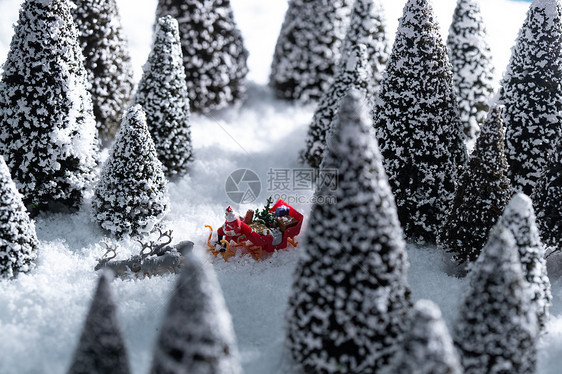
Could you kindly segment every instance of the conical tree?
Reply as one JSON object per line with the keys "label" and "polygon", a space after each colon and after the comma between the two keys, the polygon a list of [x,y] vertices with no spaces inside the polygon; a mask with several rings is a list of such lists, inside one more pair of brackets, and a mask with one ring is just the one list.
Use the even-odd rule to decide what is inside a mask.
{"label": "conical tree", "polygon": [[374,99],[380,88],[384,70],[389,56],[389,46],[386,37],[386,26],[384,16],[384,10],[381,0],[355,0],[350,20],[350,24],[345,37],[342,49],[343,53],[342,59],[345,59],[351,52],[355,45],[362,44],[366,45],[366,55],[372,70],[370,74],[371,78],[369,83],[368,98],[370,100]]}
{"label": "conical tree", "polygon": [[440,223],[445,217],[455,193],[456,181],[467,160],[467,152],[463,140],[462,126],[459,119],[456,98],[453,92],[451,68],[438,26],[434,19],[433,10],[428,0],[409,0],[405,6],[389,61],[386,68],[381,90],[374,109],[374,122],[390,184],[395,196],[400,220],[407,236],[414,239],[422,238],[430,242],[435,242]]}
{"label": "conical tree", "polygon": [[529,195],[541,173],[547,165],[548,156],[554,151],[554,140],[562,135],[562,85],[560,81],[562,74],[562,5],[559,0],[535,0],[531,5],[524,23],[521,29],[500,89],[500,103],[505,105],[504,119],[507,127],[506,134],[506,154],[510,168],[510,177],[515,189]]}
{"label": "conical tree", "polygon": [[118,319],[115,301],[116,297],[110,284],[113,276],[108,272],[103,272],[100,277],[77,347],[68,374],[86,374],[97,373],[126,374],[130,372],[126,348],[121,331],[120,323]]}
{"label": "conical tree", "polygon": [[493,83],[494,69],[491,50],[487,42],[487,34],[485,25],[482,17],[478,0],[458,0],[454,13],[447,40],[450,61],[452,65],[454,89],[458,98],[460,118],[464,126],[464,133],[468,141],[473,141],[477,136],[489,110],[489,101],[493,91]]}
{"label": "conical tree", "polygon": [[90,95],[87,90],[87,76],[83,64],[83,56],[78,41],[78,33],[73,23],[68,0],[26,0],[22,5],[7,59],[4,64],[0,88],[0,147],[17,187],[24,197],[24,204],[34,214],[42,210],[75,209],[80,205],[85,189],[91,185],[95,176],[94,171],[97,160],[97,139]]}
{"label": "conical tree", "polygon": [[245,98],[246,90],[247,61],[248,53],[244,46],[242,36],[236,25],[229,0],[159,0],[156,11],[157,19],[164,16],[169,15],[178,20],[180,38],[182,46],[183,60],[187,81],[187,86],[192,112],[207,112],[211,110],[220,109],[239,102]]}
{"label": "conical tree", "polygon": [[505,210],[499,222],[509,230],[514,236],[522,265],[524,276],[530,285],[533,297],[532,302],[536,308],[539,327],[543,332],[549,316],[548,310],[551,303],[552,298],[550,281],[547,274],[546,262],[544,258],[545,250],[540,238],[536,223],[532,202],[526,195],[519,193],[514,196]]}
{"label": "conical tree", "polygon": [[194,253],[185,254],[183,269],[170,299],[166,315],[161,327],[155,350],[151,371],[152,374],[169,373],[176,373],[207,374],[205,373],[236,374],[241,373],[238,357],[236,341],[230,315],[227,309],[221,290],[220,285],[212,268],[209,264],[202,262]]}
{"label": "conical tree", "polygon": [[392,359],[390,365],[383,370],[381,374],[461,374],[463,370],[446,325],[442,318],[440,308],[429,300],[419,300],[415,305],[408,324],[402,347]]}
{"label": "conical tree", "polygon": [[495,105],[490,111],[487,119],[482,128],[482,132],[477,140],[475,149],[470,157],[468,165],[461,178],[459,184],[451,210],[440,232],[439,243],[445,250],[454,253],[453,259],[460,264],[475,261],[486,243],[489,233],[511,199],[513,192],[508,175],[508,166],[504,151],[504,134],[505,128],[501,116],[503,108]]}
{"label": "conical tree", "polygon": [[167,181],[162,170],[162,165],[157,156],[155,147],[147,127],[145,115],[140,105],[136,105],[128,110],[124,116],[121,128],[117,136],[109,157],[103,167],[100,180],[96,187],[92,202],[95,221],[104,229],[119,237],[126,234],[135,235],[145,231],[149,231],[167,212],[169,205],[169,201],[167,193]]}
{"label": "conical tree", "polygon": [[301,153],[300,158],[302,163],[305,163],[314,168],[319,168],[326,146],[326,140],[327,134],[338,111],[343,98],[352,87],[359,89],[368,95],[372,75],[367,59],[367,51],[365,45],[357,45],[351,49],[349,54],[346,59],[342,62],[339,73],[329,89],[324,94],[317,108],[316,109],[305,140],[305,148]]}
{"label": "conical tree", "polygon": [[112,141],[119,127],[122,115],[128,106],[132,97],[133,81],[133,71],[127,41],[120,22],[119,12],[115,0],[72,0],[76,5],[73,10],[73,16],[80,36],[79,40],[83,51],[85,67],[88,73],[88,78],[91,85],[90,91],[93,103],[93,109],[96,120],[99,137],[102,141],[107,142]]}
{"label": "conical tree", "polygon": [[21,272],[27,272],[33,268],[39,242],[36,235],[34,223],[30,220],[22,200],[22,197],[11,178],[9,170],[3,158],[0,156],[0,277],[12,278]]}
{"label": "conical tree", "polygon": [[537,213],[537,223],[540,230],[541,237],[545,245],[551,247],[556,251],[562,251],[562,136],[558,141],[549,163],[535,186],[533,194],[533,203]]}
{"label": "conical tree", "polygon": [[191,138],[189,101],[182,55],[177,21],[170,16],[166,16],[158,19],[152,50],[144,67],[144,73],[138,86],[134,101],[143,107],[147,118],[147,124],[165,173],[169,177],[186,173],[193,152]]}
{"label": "conical tree", "polygon": [[470,288],[461,306],[459,319],[455,326],[453,338],[461,356],[461,361],[466,374],[495,373],[534,373],[536,361],[536,348],[537,326],[536,315],[531,304],[531,296],[528,283],[525,281],[514,238],[510,231],[499,224],[492,232],[489,240],[471,273]]}
{"label": "conical tree", "polygon": [[303,253],[297,265],[287,312],[287,344],[294,361],[307,373],[372,373],[378,371],[396,351],[405,330],[405,324],[410,307],[409,293],[406,276],[408,265],[404,243],[392,195],[366,110],[361,101],[366,99],[359,91],[352,90],[342,103],[322,166],[326,169],[337,169],[337,187],[334,192],[331,185],[321,185],[317,191],[317,196],[332,196],[338,203],[315,204],[312,209]]}
{"label": "conical tree", "polygon": [[308,103],[320,99],[333,79],[337,69],[337,64],[340,59],[342,45],[348,26],[353,0],[290,0],[276,45],[272,62],[269,83],[278,98]]}

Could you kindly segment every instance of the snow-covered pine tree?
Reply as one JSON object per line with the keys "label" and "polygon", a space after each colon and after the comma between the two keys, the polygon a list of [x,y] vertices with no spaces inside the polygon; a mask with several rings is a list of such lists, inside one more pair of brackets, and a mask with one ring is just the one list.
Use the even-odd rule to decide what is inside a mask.
{"label": "snow-covered pine tree", "polygon": [[461,306],[459,318],[454,328],[453,338],[458,349],[465,374],[498,373],[534,373],[536,358],[536,341],[538,328],[535,311],[531,303],[531,295],[528,283],[525,281],[514,238],[510,231],[501,225],[497,225],[492,231],[489,240],[471,272],[470,287]]}
{"label": "snow-covered pine tree", "polygon": [[73,16],[80,36],[79,40],[85,57],[84,63],[91,86],[89,90],[92,96],[93,108],[100,140],[107,143],[113,139],[119,127],[122,115],[128,106],[131,99],[133,87],[133,71],[126,37],[121,25],[118,8],[115,0],[73,0],[76,6],[73,10]]}
{"label": "snow-covered pine tree", "polygon": [[543,242],[546,246],[551,247],[556,251],[562,251],[562,137],[558,139],[557,144],[548,164],[534,188],[532,197],[534,206],[537,214],[537,222]]}
{"label": "snow-covered pine tree", "polygon": [[187,80],[187,86],[192,112],[207,112],[211,110],[220,109],[244,100],[246,92],[246,76],[248,72],[247,63],[248,52],[245,48],[241,34],[236,25],[229,0],[159,0],[156,11],[157,19],[164,16],[169,15],[178,20],[180,37],[182,45],[183,59]]}
{"label": "snow-covered pine tree", "polygon": [[443,321],[439,307],[429,300],[418,300],[415,305],[411,314],[401,348],[391,360],[390,364],[380,374],[462,374],[463,370],[445,322]]}
{"label": "snow-covered pine tree", "polygon": [[510,168],[510,177],[515,189],[529,195],[541,173],[547,165],[547,161],[554,148],[554,141],[562,135],[562,68],[562,5],[560,0],[535,0],[531,5],[524,23],[521,29],[508,66],[501,85],[499,102],[505,105],[506,109],[504,115],[506,126],[506,154]]}
{"label": "snow-covered pine tree", "polygon": [[341,55],[341,50],[349,22],[353,0],[290,0],[276,45],[272,62],[269,83],[278,98],[290,100],[295,100],[306,103],[319,100],[334,78]]}
{"label": "snow-covered pine tree", "polygon": [[84,191],[94,181],[98,144],[90,94],[87,90],[87,76],[83,63],[83,56],[78,40],[78,33],[73,22],[68,0],[26,0],[22,5],[6,62],[4,63],[0,89],[0,148],[12,173],[12,177],[22,195],[24,203],[32,214],[45,210],[76,209],[81,203]]}
{"label": "snow-covered pine tree", "polygon": [[536,307],[539,326],[543,332],[549,315],[548,311],[552,298],[550,281],[547,274],[546,262],[544,258],[545,250],[540,238],[536,223],[535,214],[533,208],[533,203],[529,197],[521,193],[514,195],[499,221],[499,222],[510,231],[514,236],[523,268],[524,276],[530,285],[532,293],[532,302]]}
{"label": "snow-covered pine tree", "polygon": [[493,81],[494,69],[491,50],[487,42],[487,34],[485,25],[482,17],[478,0],[458,0],[454,13],[447,40],[450,61],[452,65],[454,89],[458,99],[460,118],[464,126],[464,133],[470,143],[475,140],[486,117],[489,110],[489,100],[493,92]]}
{"label": "snow-covered pine tree", "polygon": [[167,212],[169,205],[167,190],[167,181],[162,170],[162,165],[157,156],[155,147],[147,127],[145,115],[140,105],[135,105],[125,113],[122,124],[108,159],[104,165],[101,174],[100,181],[96,187],[92,203],[95,221],[104,229],[119,237],[127,234],[134,235],[150,230],[163,216]]}
{"label": "snow-covered pine tree", "polygon": [[443,249],[453,253],[453,259],[460,264],[472,262],[476,260],[487,241],[489,232],[494,226],[512,197],[513,192],[508,175],[508,166],[504,151],[504,133],[505,129],[501,115],[504,107],[498,106],[493,106],[486,121],[483,125],[474,150],[469,159],[468,166],[460,178],[451,210],[440,231],[438,242]]}
{"label": "snow-covered pine tree", "polygon": [[337,114],[343,98],[352,87],[362,90],[367,96],[370,96],[368,92],[372,76],[367,58],[367,50],[365,45],[360,44],[354,46],[345,60],[343,60],[338,74],[335,80],[327,91],[323,95],[321,101],[316,109],[305,140],[305,149],[301,152],[300,159],[302,163],[305,163],[314,168],[319,168],[326,146],[327,134]]}
{"label": "snow-covered pine tree", "polygon": [[82,374],[101,373],[124,374],[130,373],[126,347],[122,336],[120,323],[117,314],[115,301],[116,297],[110,284],[113,276],[109,270],[101,274],[78,344],[68,374]]}
{"label": "snow-covered pine tree", "polygon": [[366,45],[366,55],[372,69],[367,98],[372,101],[380,89],[380,85],[383,77],[383,73],[389,56],[389,46],[386,37],[386,26],[384,16],[384,10],[381,0],[355,0],[351,15],[349,28],[347,30],[342,49],[342,60],[346,58],[355,45],[362,44]]}
{"label": "snow-covered pine tree", "polygon": [[167,312],[161,327],[155,350],[151,371],[152,374],[169,373],[176,373],[205,374],[209,373],[224,374],[241,374],[236,341],[230,315],[221,291],[220,285],[210,264],[202,262],[194,253],[184,254],[185,258],[183,268],[169,302]]}
{"label": "snow-covered pine tree", "polygon": [[37,249],[39,243],[36,235],[34,223],[30,220],[20,194],[11,178],[9,170],[3,158],[0,155],[0,277],[12,278],[21,272],[27,272],[33,268]]}
{"label": "snow-covered pine tree", "polygon": [[375,126],[389,181],[395,196],[400,220],[407,236],[414,239],[422,238],[430,242],[435,242],[440,225],[445,216],[454,197],[457,179],[467,160],[467,154],[462,127],[458,114],[457,101],[452,89],[452,73],[446,50],[429,0],[409,0],[404,9],[404,14],[401,18],[390,58],[385,71],[381,89],[373,113]]}
{"label": "snow-covered pine tree", "polygon": [[167,177],[185,174],[192,157],[192,150],[189,101],[177,21],[170,16],[158,18],[152,50],[144,67],[144,72],[135,95],[135,103],[142,106],[147,118],[147,124],[165,173]]}
{"label": "snow-covered pine tree", "polygon": [[295,362],[307,373],[374,373],[386,365],[402,340],[410,304],[406,274],[408,266],[404,242],[394,203],[370,120],[363,102],[364,94],[354,89],[344,99],[331,135],[322,168],[337,169],[337,190],[331,191],[332,186],[320,185],[316,196],[331,196],[338,201],[332,204],[315,204],[312,209],[303,253],[298,263],[286,313],[287,325],[287,345]]}

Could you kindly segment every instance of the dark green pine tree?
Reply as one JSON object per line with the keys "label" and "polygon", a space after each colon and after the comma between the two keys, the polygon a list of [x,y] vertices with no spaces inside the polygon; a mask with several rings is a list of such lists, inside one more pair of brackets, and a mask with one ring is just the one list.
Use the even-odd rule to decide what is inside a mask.
{"label": "dark green pine tree", "polygon": [[367,58],[367,50],[365,46],[360,44],[353,47],[346,59],[342,60],[340,70],[335,80],[324,94],[316,109],[305,140],[305,149],[301,152],[300,159],[302,163],[305,163],[314,168],[318,168],[322,160],[326,143],[327,134],[337,114],[343,98],[349,91],[353,87],[362,90],[368,97],[372,75]]}
{"label": "dark green pine tree", "polygon": [[514,236],[522,265],[525,277],[531,288],[532,294],[532,302],[536,308],[537,317],[540,329],[544,331],[549,315],[548,310],[551,304],[552,297],[550,281],[548,277],[545,257],[545,249],[540,239],[539,233],[533,208],[533,203],[529,197],[521,193],[517,193],[511,200],[500,219],[500,223],[509,230]]}
{"label": "dark green pine tree", "polygon": [[36,235],[34,223],[30,220],[20,194],[11,178],[9,170],[3,158],[0,156],[0,277],[11,278],[15,276],[19,273],[27,272],[34,268],[37,249],[39,243]]}
{"label": "dark green pine tree", "polygon": [[135,235],[149,230],[168,212],[169,202],[167,191],[167,181],[162,170],[162,165],[157,156],[155,147],[147,127],[145,115],[140,105],[136,105],[127,111],[109,157],[103,167],[99,183],[96,187],[92,203],[95,221],[105,230],[118,237],[125,235]]}
{"label": "dark green pine tree", "polygon": [[554,151],[551,156],[549,163],[543,172],[534,189],[532,197],[534,206],[537,214],[537,223],[540,231],[541,237],[545,245],[556,251],[562,251],[562,137],[558,140]]}
{"label": "dark green pine tree", "polygon": [[157,19],[164,16],[169,15],[178,20],[180,37],[182,45],[183,61],[186,73],[188,93],[192,112],[207,112],[240,102],[245,98],[246,90],[247,61],[248,53],[244,46],[242,36],[236,25],[229,0],[159,0],[156,11]]}
{"label": "dark green pine tree", "polygon": [[470,287],[461,306],[459,319],[454,327],[453,339],[461,357],[461,361],[465,374],[497,373],[524,374],[535,372],[536,360],[537,320],[531,302],[531,294],[528,283],[525,281],[514,238],[510,231],[499,224],[492,230],[489,240],[471,273]]}
{"label": "dark green pine tree", "polygon": [[141,105],[146,114],[148,127],[155,144],[158,157],[162,163],[165,174],[169,177],[185,174],[193,155],[191,137],[189,101],[177,21],[170,16],[164,16],[157,21],[154,43],[136,92],[134,103]]}
{"label": "dark green pine tree", "polygon": [[457,102],[452,87],[452,74],[445,47],[441,39],[440,31],[433,14],[433,10],[428,0],[409,0],[404,9],[404,14],[400,21],[393,48],[384,76],[381,90],[373,112],[375,126],[389,179],[396,201],[400,220],[407,236],[414,239],[422,238],[430,242],[435,242],[437,234],[453,199],[457,180],[467,160],[467,155],[461,123],[458,116]]}
{"label": "dark green pine tree", "polygon": [[452,65],[454,89],[458,97],[460,118],[464,126],[464,133],[468,141],[473,142],[476,138],[480,131],[480,127],[485,120],[489,109],[489,101],[493,91],[493,83],[494,69],[491,50],[487,42],[487,34],[485,25],[482,17],[478,0],[458,0],[454,13],[447,40],[450,61]]}
{"label": "dark green pine tree", "polygon": [[348,55],[355,45],[362,44],[366,45],[366,55],[370,65],[372,68],[370,84],[367,99],[373,100],[380,89],[380,85],[383,78],[383,74],[389,55],[389,45],[386,36],[386,28],[384,16],[384,10],[381,0],[355,0],[351,16],[349,28],[348,28],[342,49],[343,53],[342,60]]}
{"label": "dark green pine tree", "polygon": [[278,98],[290,100],[296,100],[306,104],[318,100],[328,88],[337,71],[337,65],[340,60],[342,45],[348,25],[353,2],[352,0],[290,0],[276,45],[272,62],[269,83]]}
{"label": "dark green pine tree", "polygon": [[80,42],[85,59],[85,65],[91,85],[90,92],[92,97],[94,114],[96,118],[99,137],[103,142],[108,143],[113,139],[119,127],[123,113],[127,108],[132,97],[133,83],[133,71],[127,41],[120,22],[120,18],[117,5],[115,0],[72,0],[77,5],[73,10],[73,15],[80,37]]}
{"label": "dark green pine tree", "polygon": [[530,195],[537,180],[546,166],[549,156],[554,150],[554,141],[562,135],[562,54],[562,3],[558,0],[541,0],[532,2],[527,17],[521,29],[508,66],[501,85],[500,94],[500,103],[505,105],[504,119],[507,127],[506,134],[506,154],[510,167],[510,177],[515,189]]}
{"label": "dark green pine tree", "polygon": [[68,374],[90,374],[94,373],[107,374],[126,374],[130,373],[126,347],[122,336],[120,323],[117,314],[114,292],[110,284],[113,277],[110,271],[101,274],[76,350]]}
{"label": "dark green pine tree", "polygon": [[22,5],[7,59],[4,64],[0,88],[0,147],[17,187],[24,197],[24,204],[33,214],[46,210],[76,209],[81,203],[84,191],[92,184],[95,176],[94,169],[96,165],[98,144],[90,94],[87,90],[87,75],[83,65],[83,56],[78,40],[78,33],[73,23],[68,0],[26,0]]}
{"label": "dark green pine tree", "polygon": [[391,364],[384,369],[380,374],[461,374],[463,370],[445,322],[443,321],[439,307],[429,300],[419,300],[415,305],[407,326],[405,336],[401,348],[391,360]]}
{"label": "dark green pine tree", "polygon": [[476,260],[487,241],[489,232],[502,214],[513,194],[511,184],[507,175],[508,171],[508,166],[504,151],[504,133],[505,129],[501,115],[504,107],[494,106],[491,110],[476,143],[475,149],[470,157],[467,169],[463,173],[460,179],[451,210],[440,232],[438,240],[440,246],[444,249],[453,253],[453,259],[460,264],[472,262]]}
{"label": "dark green pine tree", "polygon": [[182,270],[168,304],[168,309],[160,330],[152,363],[151,374],[173,373],[208,374],[238,374],[242,372],[239,362],[237,346],[231,319],[220,286],[211,264],[205,263],[194,254],[189,252],[185,257]]}
{"label": "dark green pine tree", "polygon": [[328,169],[337,169],[337,190],[331,191],[332,186],[322,185],[317,191],[317,196],[332,196],[338,202],[331,204],[315,204],[312,209],[303,253],[297,265],[286,316],[287,324],[287,345],[293,359],[305,373],[374,373],[384,367],[395,353],[403,337],[410,304],[406,274],[408,266],[404,242],[393,199],[366,109],[363,104],[364,95],[353,89],[343,101],[331,136],[322,167]]}

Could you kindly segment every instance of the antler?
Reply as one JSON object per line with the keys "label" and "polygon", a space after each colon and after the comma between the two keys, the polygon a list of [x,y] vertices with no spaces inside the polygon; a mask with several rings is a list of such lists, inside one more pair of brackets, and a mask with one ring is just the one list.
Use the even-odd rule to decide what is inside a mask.
{"label": "antler", "polygon": [[[99,262],[106,261],[106,262],[116,257],[117,245],[118,244],[113,243],[112,247],[110,245],[105,238],[100,242],[106,246],[106,251],[98,261]],[[113,257],[108,257],[109,253],[113,253]]]}
{"label": "antler", "polygon": [[163,243],[160,243],[159,246],[165,246],[171,243],[172,239],[172,235],[173,231],[171,229],[164,232],[163,233],[159,226],[157,229],[159,233],[159,238],[155,240],[158,242],[163,238],[168,238],[168,241]]}
{"label": "antler", "polygon": [[[140,256],[143,258],[147,257],[153,254],[154,250],[153,246],[155,242],[151,241],[148,243],[144,243],[140,240],[139,239],[135,239],[135,241],[139,242],[141,244],[142,248],[140,252]],[[149,252],[145,252],[148,248]]]}

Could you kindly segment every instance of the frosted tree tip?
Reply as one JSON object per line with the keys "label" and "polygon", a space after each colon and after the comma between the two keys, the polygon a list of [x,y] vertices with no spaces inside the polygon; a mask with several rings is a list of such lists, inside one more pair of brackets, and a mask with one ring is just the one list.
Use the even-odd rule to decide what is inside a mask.
{"label": "frosted tree tip", "polygon": [[356,70],[359,64],[360,66],[362,62],[367,60],[367,48],[365,44],[355,44],[351,49],[348,56],[346,56],[345,70],[352,72]]}
{"label": "frosted tree tip", "polygon": [[525,215],[529,215],[532,209],[532,201],[529,196],[523,193],[518,193],[514,195],[506,208],[506,212],[516,212],[519,214],[525,213]]}
{"label": "frosted tree tip", "polygon": [[433,301],[425,299],[421,299],[415,303],[413,313],[413,319],[419,319],[427,321],[439,320],[442,316],[440,308],[436,305]]}
{"label": "frosted tree tip", "polygon": [[158,27],[160,31],[169,32],[176,30],[178,30],[178,21],[170,15],[167,15],[162,17],[158,18]]}

